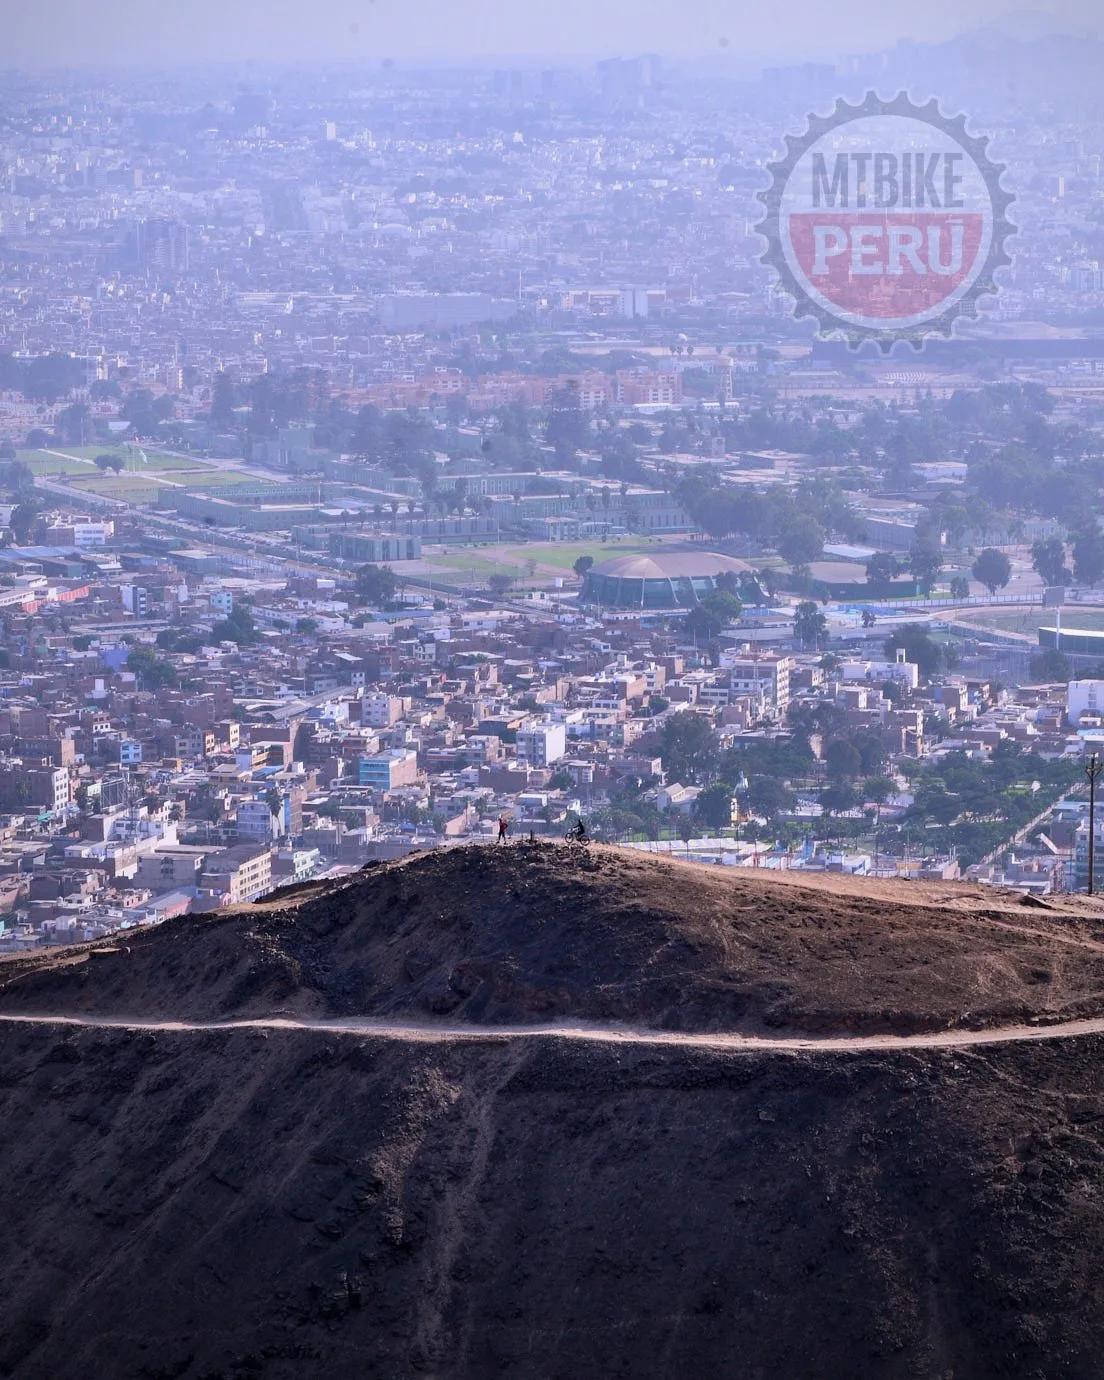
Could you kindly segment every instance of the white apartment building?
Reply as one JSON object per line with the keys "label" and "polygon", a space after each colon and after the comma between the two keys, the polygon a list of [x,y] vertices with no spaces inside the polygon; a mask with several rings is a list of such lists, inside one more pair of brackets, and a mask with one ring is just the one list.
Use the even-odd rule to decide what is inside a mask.
{"label": "white apartment building", "polygon": [[366,692],[361,701],[361,723],[374,728],[388,728],[400,720],[406,707],[402,698],[382,692]]}
{"label": "white apartment building", "polygon": [[1066,708],[1067,718],[1070,724],[1076,726],[1083,715],[1104,716],[1104,680],[1076,680],[1068,683]]}
{"label": "white apartment building", "polygon": [[237,836],[240,840],[259,843],[267,843],[283,835],[283,821],[282,816],[273,815],[267,800],[243,800],[238,805],[235,818]]}
{"label": "white apartment building", "polygon": [[530,720],[518,729],[516,743],[517,757],[533,767],[546,767],[562,758],[566,752],[566,728],[563,723],[549,720]]}
{"label": "white apartment building", "polygon": [[911,691],[917,689],[919,678],[919,669],[917,665],[904,660],[904,649],[900,649],[901,653],[894,661],[845,661],[840,668],[840,677],[843,682],[867,681],[877,683],[892,681],[903,685]]}
{"label": "white apartment building", "polygon": [[49,544],[70,545],[79,549],[87,549],[104,546],[114,535],[114,522],[109,520],[101,522],[80,518],[61,521],[50,526],[45,533]]}
{"label": "white apartment building", "polygon": [[732,697],[763,694],[778,716],[784,715],[790,702],[790,679],[795,663],[793,658],[781,654],[748,652],[734,649],[722,649],[720,656],[720,667],[729,672],[730,692]]}

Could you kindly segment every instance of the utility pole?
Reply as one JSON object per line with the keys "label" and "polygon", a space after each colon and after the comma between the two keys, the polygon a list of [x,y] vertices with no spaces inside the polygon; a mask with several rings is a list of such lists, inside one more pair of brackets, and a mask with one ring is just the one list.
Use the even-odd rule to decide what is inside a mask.
{"label": "utility pole", "polygon": [[1097,778],[1104,769],[1104,765],[1099,761],[1097,753],[1093,753],[1085,769],[1089,782],[1090,793],[1089,800],[1088,870],[1088,895],[1094,895],[1095,795]]}

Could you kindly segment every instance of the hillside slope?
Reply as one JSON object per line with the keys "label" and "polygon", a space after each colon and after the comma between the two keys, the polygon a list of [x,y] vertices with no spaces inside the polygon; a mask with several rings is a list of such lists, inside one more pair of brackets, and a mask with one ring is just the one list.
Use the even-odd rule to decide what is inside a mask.
{"label": "hillside slope", "polygon": [[[931,1051],[753,1052],[496,1034],[498,1022],[577,1018],[694,1029],[870,1031],[1041,1019],[1103,1008],[1096,907],[1070,900],[1064,915],[965,887],[887,887],[844,880],[747,876],[619,854],[522,847],[428,857],[366,873],[349,885],[132,936],[128,952],[89,959],[87,949],[1,965],[0,1013],[132,1015],[180,1021],[292,1008],[306,1013],[392,1014],[410,1026],[407,1038],[301,1029],[121,1029],[0,1022],[0,1179],[5,1189],[5,1230],[0,1240],[0,1375],[26,1380],[253,1380],[557,1380],[723,1376],[790,1380],[1036,1377],[1088,1380],[1104,1371],[1104,1036]],[[471,1029],[465,1040],[420,1038],[416,1027],[443,1020]]]}
{"label": "hillside slope", "polygon": [[971,1054],[750,1056],[575,1046],[547,1040],[418,1047],[352,1036],[83,1032],[57,1039],[26,1027],[0,1031],[5,1200],[0,1374],[31,1380],[84,1380],[93,1375],[186,1380],[545,1377],[841,1377],[1096,1377],[1102,1373],[1104,1208],[1104,1042],[1100,1038]]}
{"label": "hillside slope", "polygon": [[1104,1013],[1104,910],[1081,899],[1060,899],[1064,912],[1022,905],[1019,897],[956,884],[899,883],[707,868],[615,850],[520,845],[506,849],[469,848],[429,855],[363,873],[333,890],[314,890],[206,918],[187,918],[126,937],[126,952],[114,944],[37,959],[0,964],[0,1010],[97,1012],[199,1019],[286,1011],[306,1015],[398,1016],[489,1024],[573,1019],[633,1023],[680,1030],[905,1031],[1069,1018]]}

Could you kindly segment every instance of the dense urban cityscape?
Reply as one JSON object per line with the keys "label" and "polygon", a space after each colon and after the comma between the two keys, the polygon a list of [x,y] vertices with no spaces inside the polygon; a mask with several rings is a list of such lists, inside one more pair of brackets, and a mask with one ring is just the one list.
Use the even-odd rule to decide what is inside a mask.
{"label": "dense urban cityscape", "polygon": [[[994,882],[1037,894],[1087,886],[1087,761],[1104,740],[1104,191],[1099,100],[1085,84],[1093,48],[1057,38],[1030,44],[995,38],[1011,76],[997,94],[975,82],[969,40],[736,80],[643,55],[577,68],[244,74],[12,76],[0,102],[0,483],[2,951],[62,944],[262,896],[276,887],[460,842],[561,837],[582,818],[597,839],[732,866]],[[981,316],[950,340],[886,356],[812,338],[762,258],[759,194],[784,132],[835,91],[928,81],[934,71],[992,137],[1014,194],[1015,254]]]}
{"label": "dense urban cityscape", "polygon": [[0,1172],[4,1213],[0,1378],[53,1380],[1104,1380],[1104,103],[1100,0],[928,0],[927,4],[633,0],[165,0],[44,0],[4,11],[0,122]]}

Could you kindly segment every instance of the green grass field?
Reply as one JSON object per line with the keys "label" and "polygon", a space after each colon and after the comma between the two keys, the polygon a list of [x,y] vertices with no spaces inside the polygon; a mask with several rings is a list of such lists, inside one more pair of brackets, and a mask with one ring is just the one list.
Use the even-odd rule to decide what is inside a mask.
{"label": "green grass field", "polygon": [[643,540],[636,536],[619,541],[586,543],[510,543],[474,548],[449,549],[443,553],[426,553],[424,559],[438,567],[459,572],[474,572],[477,577],[498,573],[526,576],[528,561],[537,562],[536,581],[540,582],[552,572],[571,573],[574,563],[580,556],[590,555],[597,563],[620,555],[653,554],[662,548],[673,549],[673,543]]}
{"label": "green grass field", "polygon": [[637,554],[654,554],[663,550],[681,549],[683,543],[675,543],[661,539],[649,540],[635,536],[610,542],[550,543],[534,543],[506,548],[522,560],[535,559],[541,564],[570,572],[575,561],[581,556],[592,556],[596,563],[619,556]]}
{"label": "green grass field", "polygon": [[93,474],[98,473],[93,466],[80,459],[67,455],[66,458],[36,450],[19,450],[16,457],[36,475],[56,476],[77,473]]}
{"label": "green grass field", "polygon": [[[242,484],[264,485],[266,481],[190,457],[170,455],[154,450],[145,450],[147,464],[143,464],[136,452],[121,445],[82,446],[59,446],[56,451],[22,450],[17,456],[37,475],[61,480],[74,490],[140,504],[149,504],[156,501],[159,488],[185,488],[198,492],[210,492],[226,486]],[[94,464],[95,456],[115,454],[124,461],[124,469],[118,474],[111,470],[102,470]]]}
{"label": "green grass field", "polygon": [[[1035,641],[1039,627],[1054,626],[1055,612],[1034,604],[1023,609],[961,610],[960,620],[976,628],[1023,635]],[[1062,609],[1061,624],[1064,630],[1104,631],[1104,608],[1074,605],[1067,605]]]}
{"label": "green grass field", "polygon": [[[50,447],[50,452],[58,452],[74,458],[86,460],[93,460],[96,455],[122,453],[122,447],[113,443],[80,447],[63,443],[59,443]],[[47,453],[41,450],[20,450],[18,454],[20,459],[27,460],[31,457],[42,456]],[[54,459],[57,455],[51,454],[49,458]]]}
{"label": "green grass field", "polygon": [[230,475],[233,482],[242,482],[246,478],[234,471],[224,471],[209,462],[192,457],[168,454],[153,449],[143,448],[146,456],[145,465],[135,450],[122,445],[105,444],[98,446],[80,446],[59,445],[49,451],[35,450],[21,450],[16,454],[35,474],[100,473],[94,466],[95,457],[102,455],[117,455],[124,463],[124,472],[132,473],[169,472],[193,473],[197,475]]}

